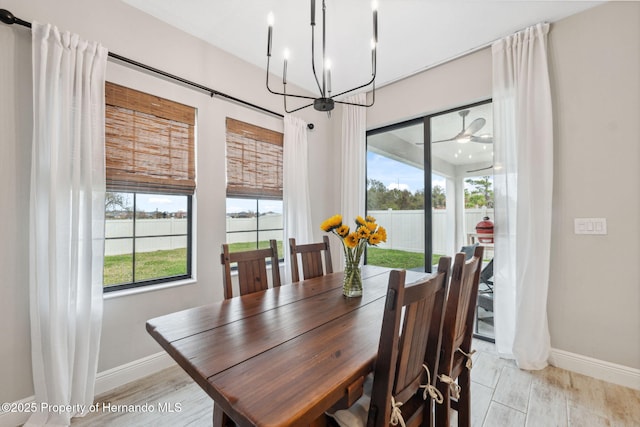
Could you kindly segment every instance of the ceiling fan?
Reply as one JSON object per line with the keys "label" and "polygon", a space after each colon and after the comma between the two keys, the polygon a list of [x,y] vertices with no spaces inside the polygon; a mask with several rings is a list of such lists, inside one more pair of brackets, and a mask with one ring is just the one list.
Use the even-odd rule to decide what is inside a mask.
{"label": "ceiling fan", "polygon": [[487,134],[478,136],[474,134],[480,130],[486,123],[485,118],[477,118],[470,123],[468,127],[465,127],[465,120],[470,111],[468,110],[462,110],[457,113],[462,117],[462,128],[460,132],[452,138],[442,140],[432,141],[434,143],[453,141],[461,143],[473,142],[486,143],[493,143],[493,137]]}
{"label": "ceiling fan", "polygon": [[467,170],[466,173],[470,173],[479,172],[481,171],[493,169],[494,165],[492,163],[492,165],[485,167],[471,170]]}

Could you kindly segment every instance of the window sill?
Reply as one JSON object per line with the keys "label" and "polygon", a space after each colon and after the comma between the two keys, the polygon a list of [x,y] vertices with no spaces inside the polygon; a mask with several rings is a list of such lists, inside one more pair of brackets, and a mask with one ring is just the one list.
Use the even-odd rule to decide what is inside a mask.
{"label": "window sill", "polygon": [[191,285],[197,283],[196,279],[190,278],[192,279],[186,279],[169,282],[137,287],[133,288],[103,293],[103,300],[113,299],[126,296],[156,291],[180,286]]}

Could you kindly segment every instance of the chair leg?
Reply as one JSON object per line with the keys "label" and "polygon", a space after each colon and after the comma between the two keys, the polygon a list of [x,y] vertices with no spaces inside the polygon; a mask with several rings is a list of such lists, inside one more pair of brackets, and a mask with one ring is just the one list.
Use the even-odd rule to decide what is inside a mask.
{"label": "chair leg", "polygon": [[435,403],[435,427],[450,427],[450,419],[451,403],[449,391],[449,385],[439,382],[438,384],[438,388],[444,398],[441,404]]}
{"label": "chair leg", "polygon": [[462,371],[458,377],[458,383],[460,387],[460,397],[458,400],[458,427],[470,427],[471,423],[471,396],[470,389],[471,385],[470,370],[463,368]]}

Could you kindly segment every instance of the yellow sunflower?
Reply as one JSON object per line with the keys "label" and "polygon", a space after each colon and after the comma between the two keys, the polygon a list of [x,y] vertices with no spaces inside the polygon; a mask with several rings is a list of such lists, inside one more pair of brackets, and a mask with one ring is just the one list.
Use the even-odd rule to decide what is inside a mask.
{"label": "yellow sunflower", "polygon": [[381,242],[386,242],[387,240],[387,233],[385,228],[381,226],[379,226],[376,232],[376,235],[377,233],[379,237]]}
{"label": "yellow sunflower", "polygon": [[364,227],[366,226],[362,226],[357,229],[357,234],[359,239],[367,239],[371,233],[369,229],[370,228]]}
{"label": "yellow sunflower", "polygon": [[341,226],[342,224],[342,215],[338,214],[331,217],[324,221],[321,225],[321,229],[326,232],[329,232]]}
{"label": "yellow sunflower", "polygon": [[378,226],[375,222],[367,221],[365,225],[368,229],[370,232],[374,232]]}
{"label": "yellow sunflower", "polygon": [[353,232],[348,235],[348,236],[344,238],[344,241],[347,247],[352,248],[356,247],[359,241],[359,239],[357,233]]}
{"label": "yellow sunflower", "polygon": [[366,219],[367,222],[370,222],[375,223],[376,221],[376,219],[374,217],[367,215],[365,219]]}
{"label": "yellow sunflower", "polygon": [[343,224],[336,229],[336,233],[341,237],[346,237],[349,233],[350,232],[350,228],[346,225]]}
{"label": "yellow sunflower", "polygon": [[355,221],[358,226],[362,226],[366,224],[366,223],[365,219],[361,216],[357,216],[355,220]]}
{"label": "yellow sunflower", "polygon": [[377,233],[374,233],[370,235],[368,239],[368,243],[371,245],[376,245],[380,243],[381,242],[380,237],[381,236]]}

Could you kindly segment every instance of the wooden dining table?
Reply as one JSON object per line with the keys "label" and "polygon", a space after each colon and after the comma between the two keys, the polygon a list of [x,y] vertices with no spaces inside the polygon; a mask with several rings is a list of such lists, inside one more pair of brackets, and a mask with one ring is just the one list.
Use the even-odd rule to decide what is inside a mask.
{"label": "wooden dining table", "polygon": [[[372,371],[377,351],[390,269],[365,265],[362,270],[363,284],[363,297],[345,298],[342,294],[343,273],[339,272],[201,306],[151,319],[145,324],[149,333],[214,401],[214,411],[224,411],[238,426],[300,426],[312,424],[337,402],[350,404],[360,395],[362,380]],[[422,277],[425,273],[407,272],[407,284]]]}

